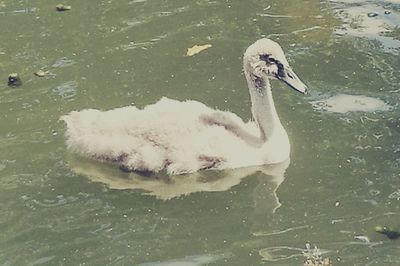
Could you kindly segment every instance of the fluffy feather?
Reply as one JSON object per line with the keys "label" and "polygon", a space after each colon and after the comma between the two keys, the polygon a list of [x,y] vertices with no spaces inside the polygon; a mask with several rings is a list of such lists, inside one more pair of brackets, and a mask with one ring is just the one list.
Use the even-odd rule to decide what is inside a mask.
{"label": "fluffy feather", "polygon": [[208,123],[207,118],[213,116],[216,112],[220,112],[233,121],[256,135],[258,130],[254,122],[245,123],[233,113],[217,111],[195,101],[188,101],[182,102],[166,98],[162,98],[161,100],[140,110],[132,106],[103,111],[92,109],[86,109],[79,112],[74,111],[60,118],[67,123],[67,146],[72,152],[97,159],[117,162],[121,166],[129,170],[158,172],[164,169],[171,174],[178,174],[192,172],[202,169],[215,168],[234,168],[252,165],[264,164],[263,157],[259,148],[251,147],[241,139],[223,126]]}

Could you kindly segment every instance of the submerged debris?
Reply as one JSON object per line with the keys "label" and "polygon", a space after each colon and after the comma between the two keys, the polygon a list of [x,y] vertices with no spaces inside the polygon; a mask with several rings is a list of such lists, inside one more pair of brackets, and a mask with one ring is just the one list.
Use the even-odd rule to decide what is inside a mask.
{"label": "submerged debris", "polygon": [[66,11],[71,10],[71,6],[66,5],[62,4],[58,4],[56,7],[56,10],[62,12],[62,11]]}
{"label": "submerged debris", "polygon": [[9,73],[8,82],[8,86],[15,87],[22,85],[22,82],[18,74],[19,73],[11,73],[10,75]]}
{"label": "submerged debris", "polygon": [[37,77],[42,77],[46,76],[49,72],[50,71],[37,70],[39,71],[34,72],[34,75],[39,76]]}
{"label": "submerged debris", "polygon": [[322,255],[320,250],[315,246],[314,249],[311,249],[311,245],[308,243],[306,244],[306,248],[307,249],[303,250],[304,262],[304,266],[332,266],[332,263],[329,258],[322,258]]}
{"label": "submerged debris", "polygon": [[355,95],[339,94],[326,99],[318,100],[311,102],[314,110],[319,111],[324,111],[336,113],[343,113],[360,111],[363,112],[382,111],[386,111],[391,110],[392,107],[383,101],[379,99],[374,98],[362,95]]}
{"label": "submerged debris", "polygon": [[370,12],[366,15],[369,17],[374,17],[378,16],[378,13],[374,12]]}
{"label": "submerged debris", "polygon": [[369,238],[366,236],[361,235],[357,235],[353,237],[355,238],[354,239],[362,241],[368,244],[371,243]]}
{"label": "submerged debris", "polygon": [[389,227],[383,226],[376,226],[375,229],[376,232],[386,235],[389,239],[394,240],[400,238],[400,231]]}

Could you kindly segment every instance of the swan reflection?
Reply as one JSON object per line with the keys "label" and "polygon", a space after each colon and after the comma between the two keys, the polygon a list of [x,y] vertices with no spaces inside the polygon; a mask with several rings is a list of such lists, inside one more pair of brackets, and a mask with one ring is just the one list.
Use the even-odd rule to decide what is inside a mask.
{"label": "swan reflection", "polygon": [[[208,170],[182,175],[169,175],[165,173],[146,173],[126,172],[122,171],[113,164],[100,163],[96,161],[72,155],[69,159],[71,169],[78,174],[88,177],[91,181],[103,183],[110,188],[122,190],[132,189],[143,190],[143,194],[155,196],[157,199],[167,200],[198,192],[209,192],[226,191],[234,186],[239,184],[243,179],[252,175],[257,175],[258,179],[262,179],[261,186],[255,188],[254,196],[263,200],[256,200],[256,204],[271,205],[266,209],[274,209],[280,206],[279,200],[275,192],[284,179],[284,174],[290,162],[290,159],[278,164],[223,170]],[[265,210],[267,206],[262,207],[258,208]]]}

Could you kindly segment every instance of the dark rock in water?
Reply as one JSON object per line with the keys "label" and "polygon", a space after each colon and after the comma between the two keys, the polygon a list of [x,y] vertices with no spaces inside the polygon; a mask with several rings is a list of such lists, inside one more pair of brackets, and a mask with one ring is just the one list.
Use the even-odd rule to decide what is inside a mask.
{"label": "dark rock in water", "polygon": [[378,13],[374,12],[370,12],[366,15],[368,15],[368,17],[374,17],[378,16]]}
{"label": "dark rock in water", "polygon": [[385,226],[376,226],[375,231],[382,234],[386,235],[389,239],[394,240],[400,238],[400,231],[396,230],[393,229]]}
{"label": "dark rock in water", "polygon": [[22,82],[18,74],[19,73],[11,73],[8,78],[8,86],[14,87],[18,87],[18,86],[22,85]]}
{"label": "dark rock in water", "polygon": [[387,14],[391,14],[391,11],[390,10],[386,10],[385,9],[384,14],[389,15]]}

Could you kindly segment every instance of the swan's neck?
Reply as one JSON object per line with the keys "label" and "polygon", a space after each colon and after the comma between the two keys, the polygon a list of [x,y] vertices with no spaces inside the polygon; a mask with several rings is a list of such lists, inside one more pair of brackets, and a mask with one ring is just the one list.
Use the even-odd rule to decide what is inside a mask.
{"label": "swan's neck", "polygon": [[275,132],[275,131],[283,129],[276,110],[273,99],[270,84],[268,79],[262,79],[254,76],[246,75],[248,83],[252,106],[252,114],[260,130],[260,139],[262,143],[264,143],[271,139]]}

